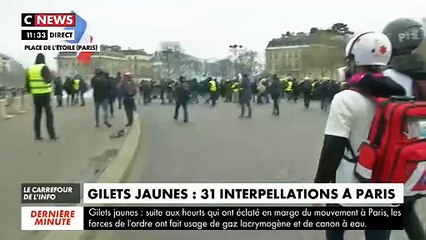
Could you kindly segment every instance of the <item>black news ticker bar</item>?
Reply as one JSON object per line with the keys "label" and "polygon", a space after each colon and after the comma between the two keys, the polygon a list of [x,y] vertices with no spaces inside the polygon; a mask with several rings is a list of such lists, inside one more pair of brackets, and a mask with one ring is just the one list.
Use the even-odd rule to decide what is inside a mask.
{"label": "black news ticker bar", "polygon": [[84,230],[309,230],[332,229],[369,229],[380,230],[389,229],[394,230],[403,229],[403,207],[397,207],[274,207],[84,207]]}

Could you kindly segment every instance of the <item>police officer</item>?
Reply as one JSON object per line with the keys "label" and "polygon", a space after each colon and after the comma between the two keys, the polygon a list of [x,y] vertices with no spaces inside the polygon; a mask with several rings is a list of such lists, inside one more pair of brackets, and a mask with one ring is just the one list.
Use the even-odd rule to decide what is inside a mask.
{"label": "police officer", "polygon": [[393,21],[386,26],[383,33],[387,35],[392,44],[392,58],[389,65],[389,69],[384,72],[385,75],[390,77],[405,88],[408,96],[416,95],[418,100],[426,100],[426,94],[422,94],[419,92],[413,92],[413,80],[426,80],[426,78],[422,79],[424,75],[419,77],[419,73],[423,70],[425,63],[422,57],[415,53],[413,51],[419,47],[423,40],[424,36],[422,25],[414,20],[408,19],[398,19]]}
{"label": "police officer", "polygon": [[[388,69],[384,71],[384,75],[389,77],[405,88],[406,95],[411,96],[415,96],[417,100],[426,100],[426,86],[425,82],[426,78],[425,63],[424,59],[415,53],[413,51],[419,47],[423,40],[424,34],[421,24],[411,19],[402,18],[392,21],[387,25],[383,31],[383,33],[387,35],[392,44],[392,57]],[[404,225],[407,236],[412,239],[426,240],[426,235],[421,223],[415,211],[415,201],[404,202]]]}
{"label": "police officer", "polygon": [[43,107],[45,109],[46,115],[46,124],[48,133],[51,140],[58,140],[58,137],[55,132],[54,125],[54,119],[52,110],[51,105],[51,101],[50,96],[52,92],[52,82],[50,71],[45,62],[45,56],[40,52],[36,57],[35,64],[27,70],[26,79],[26,87],[27,91],[31,93],[33,97],[35,108],[34,128],[36,140],[42,140],[41,133],[40,125]]}

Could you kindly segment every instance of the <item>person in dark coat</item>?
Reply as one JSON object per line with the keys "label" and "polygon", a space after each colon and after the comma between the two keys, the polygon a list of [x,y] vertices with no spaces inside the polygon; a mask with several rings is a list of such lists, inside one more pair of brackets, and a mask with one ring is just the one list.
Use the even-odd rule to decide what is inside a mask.
{"label": "person in dark coat", "polygon": [[109,96],[109,104],[110,116],[113,117],[114,117],[114,105],[117,98],[118,97],[119,79],[113,77],[109,77],[110,82],[111,86],[111,90]]}
{"label": "person in dark coat", "polygon": [[272,82],[270,86],[270,91],[271,97],[273,101],[273,109],[272,114],[276,116],[279,116],[280,111],[279,108],[279,101],[281,94],[283,88],[281,83],[279,79],[275,73],[272,77]]}
{"label": "person in dark coat", "polygon": [[70,100],[72,105],[72,100],[71,98],[73,90],[72,89],[72,78],[69,76],[67,76],[65,81],[63,87],[66,93],[67,93],[66,104],[68,107],[70,104]]}
{"label": "person in dark coat", "polygon": [[134,125],[133,124],[134,117],[133,114],[136,109],[135,99],[134,99],[137,93],[137,85],[134,80],[133,80],[131,75],[130,72],[125,72],[123,80],[121,86],[122,95],[123,99],[123,105],[126,113],[128,124],[127,122],[126,127]]}
{"label": "person in dark coat", "polygon": [[245,114],[245,109],[246,105],[248,109],[248,115],[245,117],[247,118],[251,118],[252,116],[252,111],[250,103],[251,101],[252,90],[249,78],[248,78],[247,74],[244,74],[240,85],[239,98],[239,102],[241,107],[241,111],[240,118],[243,118]]}
{"label": "person in dark coat", "polygon": [[84,92],[85,94],[88,90],[88,86],[85,80],[79,76],[80,82],[79,92],[80,96],[81,104],[80,106],[85,106]]}
{"label": "person in dark coat", "polygon": [[[115,78],[117,83],[116,88],[118,89],[122,88],[120,87],[122,79],[121,74],[121,72],[117,72],[116,78]],[[122,96],[120,95],[121,91],[117,91],[118,108],[120,111],[122,107]]]}
{"label": "person in dark coat", "polygon": [[55,91],[54,89],[54,94],[56,97],[57,103],[57,107],[62,107],[63,105],[63,87],[61,78],[59,76],[55,78],[54,83]]}
{"label": "person in dark coat", "polygon": [[184,123],[188,122],[188,115],[187,104],[190,98],[190,93],[187,84],[185,84],[184,80],[185,80],[183,76],[181,76],[178,83],[177,83],[175,88],[176,100],[175,110],[173,118],[176,120],[178,119],[178,115],[179,109],[182,105],[182,107],[184,111]]}
{"label": "person in dark coat", "polygon": [[108,122],[108,98],[110,91],[111,86],[109,82],[106,78],[104,73],[99,69],[95,69],[95,75],[91,80],[91,86],[93,89],[93,97],[95,105],[95,117],[96,127],[99,127],[99,109],[102,107],[103,112],[103,116],[104,124],[109,128],[113,126]]}

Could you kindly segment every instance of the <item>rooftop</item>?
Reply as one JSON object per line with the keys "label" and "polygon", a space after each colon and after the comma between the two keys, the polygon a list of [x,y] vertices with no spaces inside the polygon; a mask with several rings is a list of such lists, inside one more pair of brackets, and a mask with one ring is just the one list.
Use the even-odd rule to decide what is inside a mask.
{"label": "rooftop", "polygon": [[301,33],[293,33],[287,32],[286,34],[282,34],[280,38],[274,38],[268,43],[267,48],[273,48],[280,47],[308,45],[318,44],[325,45],[334,45],[341,41],[344,37],[340,35],[337,35],[328,30],[320,30],[314,34],[299,32]]}

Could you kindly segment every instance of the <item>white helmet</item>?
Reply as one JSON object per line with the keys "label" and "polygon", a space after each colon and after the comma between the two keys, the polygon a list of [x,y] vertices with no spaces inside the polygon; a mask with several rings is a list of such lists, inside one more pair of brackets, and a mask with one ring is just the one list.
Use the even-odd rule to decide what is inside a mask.
{"label": "white helmet", "polygon": [[390,60],[392,52],[392,46],[390,41],[387,36],[381,33],[370,32],[366,32],[358,35],[354,37],[350,40],[346,46],[345,55],[346,58],[353,56],[355,64],[359,66],[380,65],[387,65]]}

